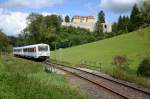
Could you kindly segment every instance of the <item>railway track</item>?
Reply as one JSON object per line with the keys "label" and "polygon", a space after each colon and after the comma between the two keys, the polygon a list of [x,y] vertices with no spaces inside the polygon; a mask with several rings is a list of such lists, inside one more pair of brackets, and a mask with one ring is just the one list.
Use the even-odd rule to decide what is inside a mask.
{"label": "railway track", "polygon": [[47,61],[44,63],[50,66],[52,66],[56,68],[70,73],[77,76],[90,82],[98,86],[102,87],[110,92],[111,92],[123,98],[128,99],[150,99],[150,91],[148,90],[144,90],[140,88],[126,84],[110,78],[106,77],[90,72],[88,72],[84,70],[79,69],[74,67],[70,67],[59,64],[53,63],[51,63]]}

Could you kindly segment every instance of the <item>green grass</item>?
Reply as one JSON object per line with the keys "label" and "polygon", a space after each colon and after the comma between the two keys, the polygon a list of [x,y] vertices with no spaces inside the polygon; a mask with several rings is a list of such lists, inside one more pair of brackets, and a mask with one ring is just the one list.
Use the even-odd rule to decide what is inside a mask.
{"label": "green grass", "polygon": [[[149,55],[150,55],[150,27],[147,28],[138,30],[134,32],[122,35],[107,39],[91,43],[73,47],[64,49],[60,51],[58,51],[58,50],[51,53],[51,59],[59,61],[73,65],[85,63],[90,66],[87,68],[98,69],[100,68],[100,65],[99,65],[101,62],[101,69],[102,71],[111,75],[113,75],[113,68],[112,61],[113,57],[118,55],[125,56],[130,60],[129,70],[129,74],[133,74],[134,77],[135,75],[138,67],[143,58]],[[147,86],[150,86],[150,79],[141,77],[138,77],[138,79],[143,79],[138,81],[140,81],[139,83],[136,79],[135,81],[140,84]],[[133,81],[133,77],[129,78],[127,74],[126,78],[122,78],[125,79],[126,79],[130,81]],[[143,82],[144,80],[145,82],[145,83]]]}
{"label": "green grass", "polygon": [[44,71],[43,64],[37,63],[31,61],[25,60],[19,58],[15,58],[11,56],[0,56],[0,99],[87,99],[88,97],[81,93],[76,89],[71,88],[68,84],[68,83],[63,76],[52,73],[47,73]]}

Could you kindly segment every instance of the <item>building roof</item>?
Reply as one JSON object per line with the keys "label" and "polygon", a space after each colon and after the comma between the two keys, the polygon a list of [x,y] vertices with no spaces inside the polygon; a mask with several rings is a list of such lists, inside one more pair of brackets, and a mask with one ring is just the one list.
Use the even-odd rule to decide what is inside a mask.
{"label": "building roof", "polygon": [[80,19],[80,16],[73,16],[73,19]]}
{"label": "building roof", "polygon": [[95,19],[94,16],[73,16],[73,19],[77,19],[84,18],[91,19]]}
{"label": "building roof", "polygon": [[89,20],[90,19],[95,19],[94,16],[87,16]]}

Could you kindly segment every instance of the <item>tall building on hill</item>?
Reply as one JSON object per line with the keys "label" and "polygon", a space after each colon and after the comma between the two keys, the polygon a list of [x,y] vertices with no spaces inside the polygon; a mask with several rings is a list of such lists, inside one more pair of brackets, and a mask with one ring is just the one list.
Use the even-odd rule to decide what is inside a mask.
{"label": "tall building on hill", "polygon": [[73,16],[72,20],[70,21],[73,23],[80,23],[81,22],[80,18],[82,17],[79,16]]}
{"label": "tall building on hill", "polygon": [[[70,26],[83,28],[88,29],[91,31],[94,31],[95,30],[96,20],[94,17],[95,16],[73,16],[71,22],[67,23],[66,22],[62,22],[62,25],[65,26]],[[112,25],[108,24],[103,23],[103,32],[111,32],[111,26]]]}

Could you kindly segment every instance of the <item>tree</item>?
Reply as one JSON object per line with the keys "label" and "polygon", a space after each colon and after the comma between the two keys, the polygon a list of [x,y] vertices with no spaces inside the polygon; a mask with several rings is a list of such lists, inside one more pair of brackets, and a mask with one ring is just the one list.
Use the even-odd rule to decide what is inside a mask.
{"label": "tree", "polygon": [[8,39],[6,35],[1,31],[3,30],[0,30],[0,52],[6,52],[9,45],[8,43]]}
{"label": "tree", "polygon": [[118,31],[118,25],[115,21],[115,23],[113,23],[112,27],[112,31],[116,34]]}
{"label": "tree", "polygon": [[140,17],[140,13],[139,9],[136,4],[133,6],[133,7],[130,18],[129,27],[129,31],[133,31],[139,28],[140,25],[141,27],[142,23],[143,23],[141,18]]}
{"label": "tree", "polygon": [[128,31],[129,25],[128,27],[129,23],[129,19],[130,20],[128,16],[119,16],[118,21],[119,22],[115,22],[112,26],[112,31],[114,32],[113,35],[118,35],[123,33],[127,33]]}
{"label": "tree", "polygon": [[28,25],[24,30],[23,32],[24,32],[22,36],[29,36],[27,37],[21,37],[24,38],[30,38],[28,39],[29,40],[25,39],[30,42],[27,43],[32,44],[39,43],[40,37],[40,32],[41,34],[40,29],[40,27],[43,20],[43,16],[39,14],[33,13],[32,13],[27,17]]}
{"label": "tree", "polygon": [[129,19],[128,15],[127,17],[125,16],[121,17],[123,16],[119,16],[118,23],[118,29],[117,27],[118,31],[118,32],[122,33],[120,32],[124,33],[129,31],[128,30]]}
{"label": "tree", "polygon": [[130,20],[128,16],[126,18],[125,16],[124,23],[124,29],[127,33],[128,32],[129,24],[129,20]]}
{"label": "tree", "polygon": [[55,15],[45,16],[37,14],[32,13],[32,14],[29,15],[27,19],[28,20],[28,24],[27,26],[18,37],[18,42],[17,40],[18,45],[25,45],[39,43],[46,43],[50,45],[56,40],[56,36],[59,35],[60,32],[61,22],[60,16]]}
{"label": "tree", "polygon": [[101,23],[105,23],[105,15],[103,11],[101,10],[98,15],[98,22]]}
{"label": "tree", "polygon": [[67,15],[65,18],[65,22],[68,22],[66,23],[70,22],[70,17]]}
{"label": "tree", "polygon": [[123,20],[122,16],[119,16],[118,23],[118,31],[121,31],[123,27]]}
{"label": "tree", "polygon": [[[47,29],[50,28],[54,28],[52,29],[57,30],[57,33],[60,29],[60,27],[61,23],[59,17],[60,16],[54,15],[50,15],[52,16],[48,16],[44,17],[42,22],[41,26],[45,26],[43,27]],[[56,32],[55,30],[54,32]]]}
{"label": "tree", "polygon": [[17,40],[17,37],[12,36],[8,36],[8,40],[9,44],[13,46],[17,46],[17,42],[16,44]]}
{"label": "tree", "polygon": [[62,23],[63,21],[62,17],[60,16],[58,16],[59,22]]}
{"label": "tree", "polygon": [[101,10],[98,15],[98,19],[96,23],[96,28],[95,29],[97,33],[100,37],[100,39],[103,39],[104,36],[103,31],[103,24],[101,23],[105,23],[105,15],[103,11]]}
{"label": "tree", "polygon": [[144,26],[150,26],[150,3],[148,2],[144,2],[142,7],[141,10],[141,17],[143,18]]}

